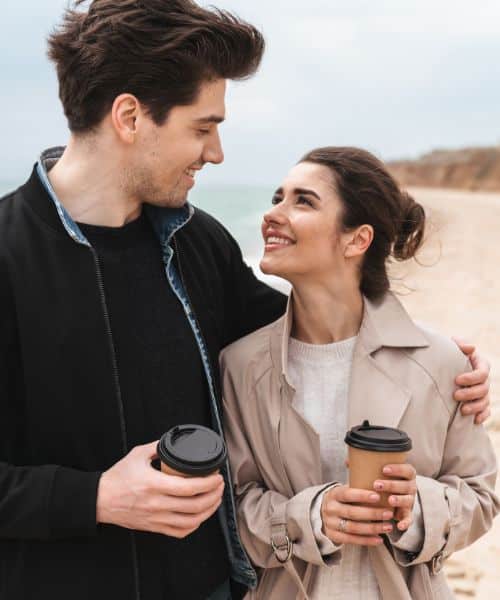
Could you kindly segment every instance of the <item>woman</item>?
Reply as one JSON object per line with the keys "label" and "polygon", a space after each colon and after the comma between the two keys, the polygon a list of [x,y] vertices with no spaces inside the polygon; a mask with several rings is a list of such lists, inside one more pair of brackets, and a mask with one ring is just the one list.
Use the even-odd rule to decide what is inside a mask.
{"label": "woman", "polygon": [[[237,497],[240,532],[251,561],[261,569],[258,588],[248,594],[249,598],[286,600],[293,598],[427,599],[452,597],[441,571],[443,559],[486,533],[499,506],[495,493],[496,459],[485,430],[461,413],[453,399],[455,376],[467,368],[467,361],[452,341],[415,324],[389,289],[387,263],[389,259],[404,260],[413,257],[423,241],[425,212],[409,195],[401,191],[381,163],[367,152],[351,148],[322,148],[309,153],[293,168],[273,198],[273,208],[265,215],[262,227],[265,249],[261,270],[285,278],[293,285],[286,316],[228,347],[221,357],[224,391],[226,430]],[[414,443],[406,465],[388,465],[384,472],[388,478],[375,482],[373,491],[349,489],[344,438],[346,430],[368,418],[371,423],[405,429]],[[380,491],[389,492],[391,509],[374,508]]]}

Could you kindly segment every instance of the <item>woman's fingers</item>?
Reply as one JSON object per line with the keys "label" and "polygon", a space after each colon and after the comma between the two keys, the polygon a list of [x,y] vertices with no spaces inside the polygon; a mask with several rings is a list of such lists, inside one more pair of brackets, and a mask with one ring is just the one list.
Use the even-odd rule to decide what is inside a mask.
{"label": "woman's fingers", "polygon": [[386,533],[388,533],[393,530],[393,525],[389,522],[363,522],[346,519],[333,518],[331,521],[332,523],[332,529],[351,534],[367,536],[374,536]]}
{"label": "woman's fingers", "polygon": [[390,505],[396,507],[407,508],[412,509],[414,504],[415,496],[413,495],[391,495],[388,500]]}
{"label": "woman's fingers", "polygon": [[412,512],[411,510],[402,510],[401,514],[400,515],[400,519],[397,524],[397,529],[400,531],[405,531],[409,528],[413,521]]}
{"label": "woman's fingers", "polygon": [[335,545],[350,544],[360,546],[380,546],[383,542],[382,538],[377,536],[365,536],[346,533],[336,530],[335,530],[327,534],[330,540],[331,539]]}
{"label": "woman's fingers", "polygon": [[400,464],[389,464],[383,467],[383,472],[384,474],[394,478],[410,480],[411,479],[415,479],[416,475],[416,471],[414,467],[410,464],[406,463]]}
{"label": "woman's fingers", "polygon": [[359,506],[355,506],[350,504],[338,502],[334,500],[330,500],[324,503],[322,510],[324,514],[324,518],[341,518],[358,521],[390,521],[394,516],[394,510],[389,508],[372,508]]}
{"label": "woman's fingers", "polygon": [[372,504],[380,501],[380,496],[375,492],[367,490],[352,488],[345,486],[337,486],[330,491],[330,496],[338,502],[351,503]]}
{"label": "woman's fingers", "polygon": [[417,491],[416,481],[413,479],[409,480],[378,480],[374,482],[374,489],[377,491],[382,491],[388,493],[406,495],[415,495]]}
{"label": "woman's fingers", "polygon": [[374,508],[355,506],[348,504],[339,503],[334,501],[331,506],[327,505],[326,510],[326,515],[357,521],[390,521],[394,516],[394,510],[385,508]]}

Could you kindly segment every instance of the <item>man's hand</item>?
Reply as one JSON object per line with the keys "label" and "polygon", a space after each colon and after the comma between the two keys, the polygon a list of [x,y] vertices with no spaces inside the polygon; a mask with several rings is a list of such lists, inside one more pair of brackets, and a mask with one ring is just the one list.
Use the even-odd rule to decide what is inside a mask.
{"label": "man's hand", "polygon": [[186,478],[168,475],[151,467],[151,460],[157,457],[156,451],[157,441],[143,446],[138,446],[101,476],[98,489],[96,518],[98,523],[107,523],[130,529],[159,533],[177,538],[184,538],[196,530],[206,520],[213,515],[220,505],[224,488],[224,480],[220,474],[214,474],[206,477]]}
{"label": "man's hand", "polygon": [[461,411],[463,415],[475,415],[474,423],[479,424],[483,423],[490,415],[489,379],[490,367],[489,362],[478,354],[474,345],[467,343],[460,339],[454,338],[455,341],[464,354],[468,356],[473,369],[471,372],[465,373],[458,376],[455,381],[456,385],[461,386],[454,394],[455,400],[463,403],[461,407]]}
{"label": "man's hand", "polygon": [[362,546],[376,546],[384,543],[379,534],[389,533],[393,528],[390,522],[394,515],[394,510],[385,508],[375,508],[364,506],[356,506],[357,503],[370,505],[380,500],[380,496],[376,493],[365,490],[352,488],[343,485],[332,488],[324,495],[321,510],[324,534],[336,545],[345,544],[350,544]]}

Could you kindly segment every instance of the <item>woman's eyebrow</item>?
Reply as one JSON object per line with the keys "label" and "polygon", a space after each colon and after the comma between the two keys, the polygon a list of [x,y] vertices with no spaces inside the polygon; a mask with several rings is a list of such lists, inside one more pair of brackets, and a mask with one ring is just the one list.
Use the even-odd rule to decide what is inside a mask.
{"label": "woman's eyebrow", "polygon": [[303,194],[304,195],[311,195],[315,197],[319,200],[321,200],[320,196],[314,191],[309,189],[303,188],[295,188],[293,191],[295,195]]}
{"label": "woman's eyebrow", "polygon": [[[303,188],[294,188],[293,190],[293,194],[296,195],[301,195],[299,194],[307,195],[311,195],[313,196],[319,200],[321,200],[320,196],[314,191],[309,189]],[[274,192],[274,195],[278,195],[280,196],[284,195],[284,189],[281,187]]]}

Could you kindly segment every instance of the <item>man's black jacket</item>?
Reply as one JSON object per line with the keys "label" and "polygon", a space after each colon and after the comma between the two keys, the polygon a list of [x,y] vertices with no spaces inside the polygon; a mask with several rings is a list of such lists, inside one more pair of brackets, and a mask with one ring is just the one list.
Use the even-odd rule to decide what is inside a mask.
{"label": "man's black jacket", "polygon": [[[0,200],[0,600],[58,599],[71,600],[105,599],[136,600],[141,574],[135,572],[130,531],[112,526],[95,526],[96,492],[100,474],[120,459],[128,451],[112,353],[112,343],[93,251],[74,242],[67,234],[51,201],[35,171],[25,186]],[[225,345],[277,318],[285,310],[285,297],[259,282],[244,263],[236,242],[218,222],[198,209],[189,223],[175,235],[175,257],[207,346],[213,370],[217,377],[218,354]],[[161,600],[160,591],[153,600]]]}

